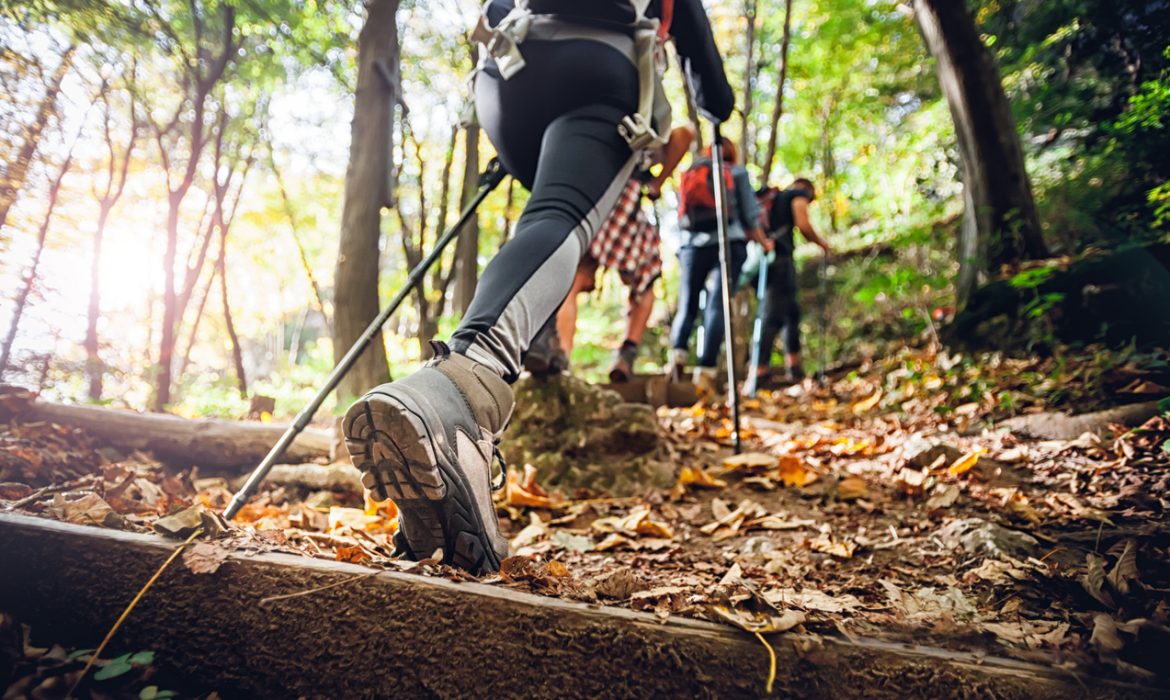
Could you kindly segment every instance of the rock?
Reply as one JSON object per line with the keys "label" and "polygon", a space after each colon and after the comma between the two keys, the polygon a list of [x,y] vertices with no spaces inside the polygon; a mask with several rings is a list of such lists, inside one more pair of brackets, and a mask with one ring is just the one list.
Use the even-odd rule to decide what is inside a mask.
{"label": "rock", "polygon": [[1034,554],[1039,545],[1038,541],[1030,535],[1003,527],[979,518],[970,518],[952,521],[938,531],[935,535],[948,547],[960,547],[970,554],[998,558],[1023,559]]}
{"label": "rock", "polygon": [[500,447],[508,462],[515,465],[532,464],[538,470],[542,484],[564,489],[583,487],[622,496],[636,495],[652,487],[666,487],[673,483],[674,467],[656,459],[659,427],[653,409],[647,405],[623,402],[617,394],[567,374],[544,379],[522,378],[514,387],[517,408]]}

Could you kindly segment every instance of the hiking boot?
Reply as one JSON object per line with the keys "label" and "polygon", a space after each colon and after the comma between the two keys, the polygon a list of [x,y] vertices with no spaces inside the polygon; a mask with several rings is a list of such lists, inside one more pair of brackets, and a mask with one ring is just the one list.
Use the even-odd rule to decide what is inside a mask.
{"label": "hiking boot", "polygon": [[495,571],[508,552],[508,542],[501,534],[491,493],[503,485],[505,468],[502,460],[499,484],[492,484],[491,467],[498,440],[513,412],[514,400],[510,386],[490,369],[462,355],[452,353],[444,343],[433,342],[435,357],[411,376],[372,389],[348,410],[343,421],[346,445],[355,466],[362,472],[361,482],[380,500],[391,498],[399,510],[400,536],[394,540],[406,557],[416,560],[429,557],[441,548],[443,561],[477,574]]}
{"label": "hiking boot", "polygon": [[678,383],[683,381],[683,377],[685,373],[685,367],[689,357],[688,351],[684,349],[672,349],[666,371],[668,381],[672,383]]}
{"label": "hiking boot", "polygon": [[625,383],[630,381],[634,374],[633,366],[637,356],[637,345],[632,343],[632,341],[627,341],[617,350],[614,362],[609,373],[609,378],[612,383]]}
{"label": "hiking boot", "polygon": [[807,377],[802,365],[786,366],[785,377],[786,382],[793,384],[800,383]]}
{"label": "hiking boot", "polygon": [[568,369],[569,359],[562,346],[555,323],[548,323],[537,335],[532,341],[523,359],[524,368],[530,372],[534,377],[544,377],[562,373]]}
{"label": "hiking boot", "polygon": [[700,398],[708,398],[713,397],[718,394],[718,372],[717,368],[709,367],[697,367],[693,370],[692,377],[692,381]]}

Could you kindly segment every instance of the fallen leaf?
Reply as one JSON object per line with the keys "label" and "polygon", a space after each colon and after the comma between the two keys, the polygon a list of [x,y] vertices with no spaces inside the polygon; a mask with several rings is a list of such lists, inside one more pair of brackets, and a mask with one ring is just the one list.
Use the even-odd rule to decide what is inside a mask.
{"label": "fallen leaf", "polygon": [[1115,591],[1123,595],[1128,595],[1130,587],[1129,582],[1138,580],[1139,574],[1136,559],[1137,544],[1135,540],[1131,538],[1124,541],[1124,549],[1106,578]]}
{"label": "fallen leaf", "polygon": [[951,484],[938,490],[926,501],[925,506],[928,510],[933,510],[949,508],[956,503],[961,493],[959,487],[953,484]]}
{"label": "fallen leaf", "polygon": [[561,561],[553,560],[548,562],[546,569],[549,575],[558,578],[565,578],[570,576],[570,573],[567,567]]}
{"label": "fallen leaf", "polygon": [[729,472],[734,471],[757,471],[769,469],[777,465],[777,456],[757,452],[747,452],[722,459],[722,465],[725,470]]}
{"label": "fallen leaf", "polygon": [[690,467],[688,466],[681,469],[678,477],[677,484],[680,487],[694,486],[704,488],[712,488],[716,489],[726,487],[728,482],[713,477],[710,473],[703,469],[698,467]]}
{"label": "fallen leaf", "polygon": [[875,407],[881,400],[883,393],[879,388],[875,393],[865,399],[854,403],[851,407],[851,411],[856,415],[860,415],[869,411]]}
{"label": "fallen leaf", "polygon": [[720,618],[748,632],[764,634],[785,632],[803,623],[807,617],[802,612],[794,610],[787,610],[778,615],[770,615],[763,613],[746,611],[724,606],[712,606],[711,610]]}
{"label": "fallen leaf", "polygon": [[809,541],[808,545],[813,551],[830,554],[830,555],[845,559],[851,558],[856,549],[856,544],[849,541],[839,540],[835,540],[827,536],[822,537]]}
{"label": "fallen leaf", "polygon": [[572,551],[581,552],[593,551],[596,547],[591,537],[576,535],[563,530],[558,530],[552,533],[552,541],[564,548]]}
{"label": "fallen leaf", "polygon": [[360,564],[372,559],[363,547],[357,545],[349,546],[338,546],[335,552],[335,557],[336,561]]}
{"label": "fallen leaf", "polygon": [[830,613],[850,612],[864,607],[863,603],[853,595],[846,594],[839,596],[832,596],[816,589],[807,588],[799,592],[789,588],[766,591],[763,595],[767,601],[779,607],[793,605],[809,610]]}
{"label": "fallen leaf", "polygon": [[1119,635],[1117,627],[1111,616],[1105,613],[1096,613],[1093,617],[1094,622],[1092,634],[1089,641],[1103,651],[1116,652],[1122,649],[1124,644]]}
{"label": "fallen leaf", "polygon": [[1104,558],[1089,552],[1086,556],[1086,573],[1080,577],[1079,581],[1086,592],[1096,600],[1107,607],[1114,608],[1114,604],[1108,593],[1102,589],[1106,578],[1104,567]]}
{"label": "fallen leaf", "polygon": [[865,481],[859,477],[851,476],[841,480],[837,483],[836,494],[838,499],[844,501],[861,499],[869,497],[869,490]]}
{"label": "fallen leaf", "polygon": [[591,585],[598,594],[609,598],[623,600],[631,597],[634,593],[645,590],[649,584],[629,569],[621,568],[592,580]]}
{"label": "fallen leaf", "polygon": [[514,536],[510,541],[511,549],[515,551],[534,543],[547,535],[548,529],[546,525],[536,513],[530,513],[530,523]]}
{"label": "fallen leaf", "polygon": [[782,482],[787,486],[804,487],[816,481],[819,476],[816,472],[808,468],[802,459],[793,455],[783,455],[780,460],[777,472]]}
{"label": "fallen leaf", "polygon": [[196,543],[183,552],[182,559],[187,569],[196,574],[211,574],[216,572],[228,558],[229,550],[212,542],[202,541]]}
{"label": "fallen leaf", "polygon": [[69,500],[62,494],[56,494],[45,512],[56,519],[76,524],[109,527],[119,529],[123,526],[123,518],[103,499],[95,493],[90,492],[74,500]]}
{"label": "fallen leaf", "polygon": [[977,448],[965,454],[954,461],[948,469],[948,473],[953,476],[958,476],[968,471],[976,465],[983,454],[987,452],[987,448]]}

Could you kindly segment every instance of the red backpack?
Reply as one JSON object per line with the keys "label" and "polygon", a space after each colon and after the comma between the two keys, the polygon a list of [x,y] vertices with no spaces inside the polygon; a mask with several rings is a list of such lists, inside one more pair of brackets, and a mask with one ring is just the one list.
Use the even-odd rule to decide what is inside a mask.
{"label": "red backpack", "polygon": [[[691,231],[712,231],[716,229],[718,220],[715,201],[713,165],[710,158],[703,158],[698,160],[680,175],[679,202],[679,212],[680,226]],[[734,180],[729,163],[722,168],[727,196],[727,207],[729,219],[735,220],[735,200],[733,196]]]}

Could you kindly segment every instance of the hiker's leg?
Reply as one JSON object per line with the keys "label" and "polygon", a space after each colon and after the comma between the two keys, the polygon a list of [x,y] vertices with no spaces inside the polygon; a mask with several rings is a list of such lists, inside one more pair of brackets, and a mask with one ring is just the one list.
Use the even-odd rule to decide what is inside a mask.
{"label": "hiker's leg", "polygon": [[636,344],[641,344],[654,304],[654,298],[653,287],[649,287],[635,299],[631,301],[628,316],[626,339]]}
{"label": "hiker's leg", "polygon": [[[712,292],[705,310],[703,347],[700,352],[699,367],[714,368],[717,364],[720,349],[724,339],[724,320],[722,290],[722,273],[717,257]],[[747,257],[746,243],[742,241],[733,241],[730,245],[730,292],[733,297],[737,289],[740,272]],[[714,246],[714,253],[718,257],[718,247]]]}
{"label": "hiker's leg", "polygon": [[597,262],[587,256],[581,260],[575,273],[573,283],[567,296],[557,313],[556,324],[559,337],[562,347],[566,355],[570,355],[573,347],[575,331],[578,317],[578,298],[579,294],[590,291],[594,288],[594,280],[597,269]]}
{"label": "hiker's leg", "polygon": [[799,304],[795,262],[791,256],[786,256],[781,260],[782,266],[777,271],[777,281],[779,285],[779,293],[783,299],[783,307],[780,311],[780,322],[782,323],[781,336],[784,346],[786,367],[791,369],[799,366],[801,347],[800,330],[801,310]]}
{"label": "hiker's leg", "polygon": [[451,341],[451,348],[495,370],[509,382],[514,381],[520,372],[521,357],[538,330],[554,315],[571,288],[575,270],[596,229],[614,204],[633,168],[633,155],[615,127],[627,110],[607,105],[598,105],[581,108],[555,119],[545,132],[529,202],[517,222],[514,237],[485,268],[471,305]]}
{"label": "hiker's leg", "polygon": [[680,268],[680,281],[677,312],[671,329],[671,345],[674,350],[686,351],[698,313],[700,297],[706,278],[710,271],[710,248],[682,247],[678,253]]}

